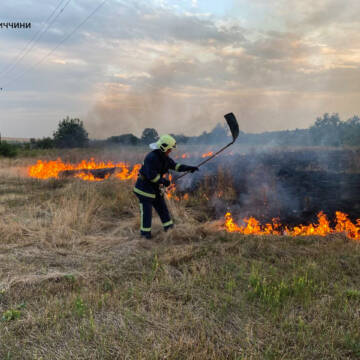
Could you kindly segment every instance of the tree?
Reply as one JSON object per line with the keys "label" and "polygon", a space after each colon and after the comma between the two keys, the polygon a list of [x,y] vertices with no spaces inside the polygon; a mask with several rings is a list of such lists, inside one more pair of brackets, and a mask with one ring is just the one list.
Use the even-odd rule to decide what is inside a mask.
{"label": "tree", "polygon": [[61,148],[67,148],[84,147],[88,146],[89,142],[88,134],[84,127],[83,123],[80,119],[76,118],[71,118],[70,119],[68,115],[66,118],[59,122],[57,131],[53,133],[55,146]]}
{"label": "tree", "polygon": [[145,144],[149,144],[157,141],[159,138],[158,134],[156,130],[152,128],[145,128],[142,134],[141,138],[141,142]]}
{"label": "tree", "polygon": [[0,156],[9,157],[15,157],[17,154],[17,150],[18,150],[16,145],[9,143],[8,143],[5,141],[1,141],[0,144]]}
{"label": "tree", "polygon": [[360,119],[358,116],[354,116],[343,123],[343,132],[342,130],[343,138],[343,143],[350,146],[359,146],[360,142]]}
{"label": "tree", "polygon": [[54,141],[52,138],[48,137],[45,137],[41,139],[37,139],[37,140],[33,138],[30,139],[30,148],[39,149],[50,149],[54,147]]}
{"label": "tree", "polygon": [[314,127],[321,128],[334,128],[338,127],[341,123],[341,121],[338,114],[336,113],[330,115],[327,113],[325,113],[322,118],[320,117],[317,118],[315,122]]}
{"label": "tree", "polygon": [[191,140],[191,137],[186,136],[182,134],[178,135],[174,134],[171,133],[170,135],[176,139],[177,144],[186,144],[189,140],[190,138]]}
{"label": "tree", "polygon": [[226,125],[221,125],[223,124],[218,123],[209,134],[209,136],[208,141],[211,143],[215,143],[225,141],[228,137],[228,130]]}
{"label": "tree", "polygon": [[342,123],[337,113],[330,115],[326,112],[322,117],[318,117],[315,122],[315,123],[310,129],[311,134],[313,141],[315,145],[330,146],[340,146],[342,143],[342,129],[343,131]]}
{"label": "tree", "polygon": [[107,140],[107,142],[125,145],[137,145],[139,141],[139,139],[135,136],[132,134],[124,134],[122,135],[109,137]]}

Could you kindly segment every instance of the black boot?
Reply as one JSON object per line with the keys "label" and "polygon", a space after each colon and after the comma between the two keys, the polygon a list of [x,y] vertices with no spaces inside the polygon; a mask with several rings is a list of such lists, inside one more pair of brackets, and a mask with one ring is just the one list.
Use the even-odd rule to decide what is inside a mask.
{"label": "black boot", "polygon": [[142,237],[143,237],[147,239],[151,239],[152,238],[151,234],[152,233],[147,231],[145,232],[146,231],[142,231],[140,232],[141,236]]}
{"label": "black boot", "polygon": [[171,225],[164,227],[164,231],[166,232],[170,229],[174,227],[174,226],[172,223]]}

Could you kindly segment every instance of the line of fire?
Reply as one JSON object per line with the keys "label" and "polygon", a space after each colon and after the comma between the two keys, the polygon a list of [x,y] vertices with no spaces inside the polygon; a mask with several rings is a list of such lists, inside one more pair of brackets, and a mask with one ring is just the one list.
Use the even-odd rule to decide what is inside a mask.
{"label": "line of fire", "polygon": [[[336,233],[342,233],[352,240],[360,241],[360,175],[350,171],[358,155],[348,150],[331,151],[326,149],[313,151],[313,149],[292,151],[285,156],[281,153],[273,152],[269,153],[261,152],[253,154],[229,151],[205,166],[204,170],[194,176],[182,179],[166,193],[166,197],[172,201],[190,202],[192,198],[197,197],[208,203],[212,218],[223,218],[222,228],[226,231],[244,234],[290,236],[318,235],[323,236]],[[105,181],[110,178],[135,183],[142,164],[125,162],[97,161],[93,158],[76,163],[64,162],[60,159],[49,161],[40,160],[28,168],[28,175],[33,178],[45,180],[56,179],[77,178],[84,181]],[[203,153],[184,153],[173,156],[178,162],[183,159],[202,160],[213,156],[213,151]]]}

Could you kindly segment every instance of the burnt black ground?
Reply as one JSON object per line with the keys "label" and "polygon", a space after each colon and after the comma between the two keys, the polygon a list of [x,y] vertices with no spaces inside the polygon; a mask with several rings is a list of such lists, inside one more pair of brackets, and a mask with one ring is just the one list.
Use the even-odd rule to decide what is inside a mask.
{"label": "burnt black ground", "polygon": [[279,217],[282,222],[291,225],[316,221],[318,212],[323,211],[332,219],[336,211],[346,212],[353,221],[360,217],[360,151],[352,150],[302,149],[302,150],[255,152],[242,155],[238,154],[220,156],[207,164],[192,180],[187,179],[178,187],[184,191],[194,193],[207,182],[207,186],[210,190],[209,196],[212,197],[211,188],[219,190],[219,178],[224,176],[228,181],[223,186],[223,191],[228,186],[232,186],[236,192],[232,201],[221,202],[221,196],[214,204],[214,216],[221,216],[228,210],[241,217],[255,216],[262,221],[269,221],[273,218]]}

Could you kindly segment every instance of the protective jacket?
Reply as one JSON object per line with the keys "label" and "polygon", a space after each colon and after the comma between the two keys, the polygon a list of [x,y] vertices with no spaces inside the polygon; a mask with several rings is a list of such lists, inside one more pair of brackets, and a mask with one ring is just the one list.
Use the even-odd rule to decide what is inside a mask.
{"label": "protective jacket", "polygon": [[164,179],[161,177],[171,169],[180,172],[188,171],[194,168],[194,167],[181,164],[177,163],[172,159],[166,155],[160,150],[158,149],[151,152],[145,157],[144,162],[139,172],[139,176],[133,190],[136,194],[150,198],[155,199],[157,194],[159,196],[159,185],[163,183]]}

